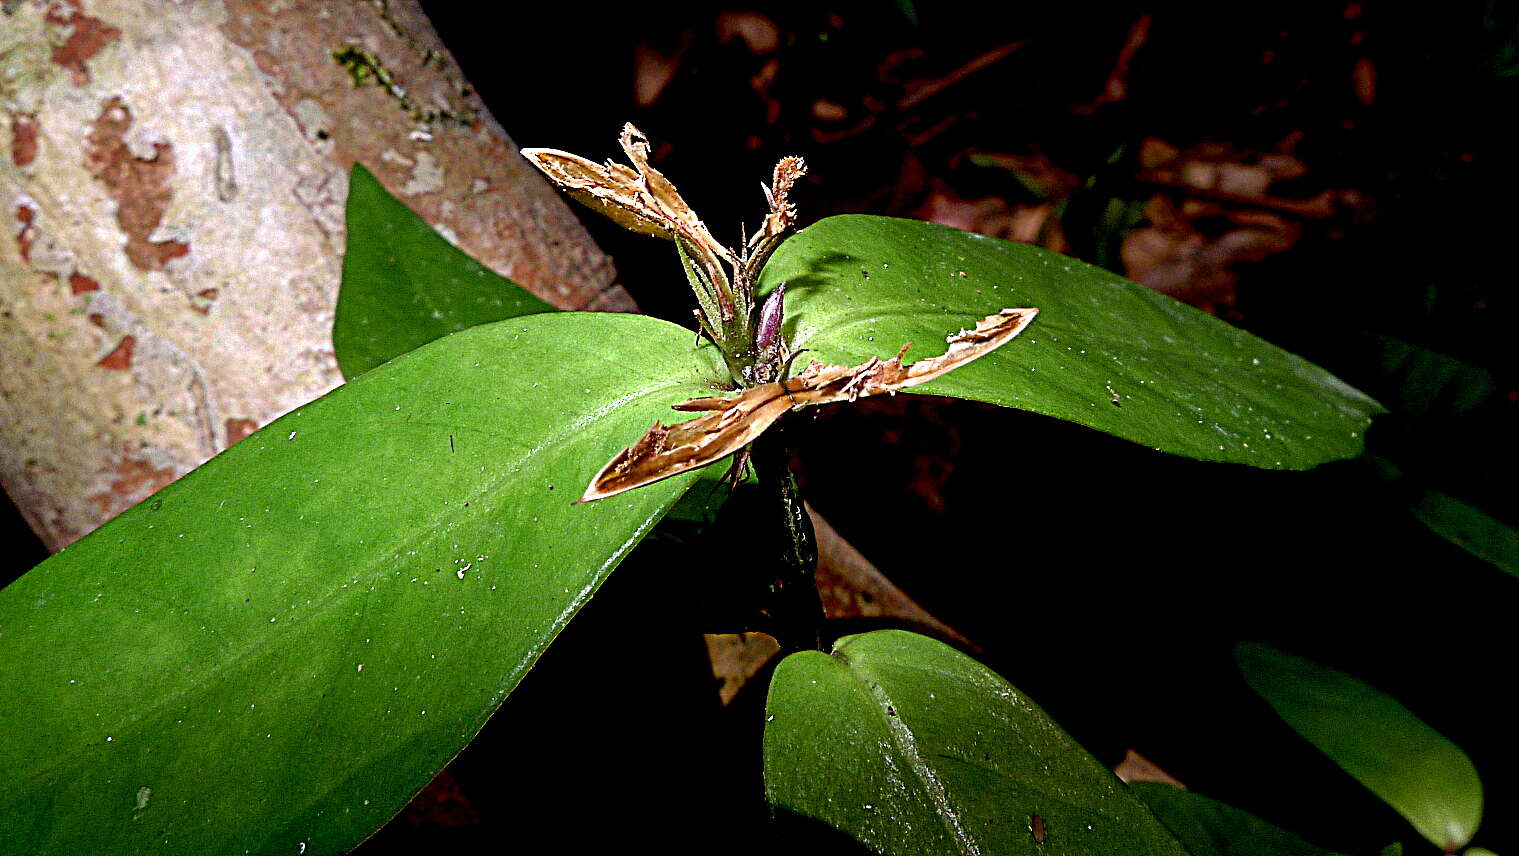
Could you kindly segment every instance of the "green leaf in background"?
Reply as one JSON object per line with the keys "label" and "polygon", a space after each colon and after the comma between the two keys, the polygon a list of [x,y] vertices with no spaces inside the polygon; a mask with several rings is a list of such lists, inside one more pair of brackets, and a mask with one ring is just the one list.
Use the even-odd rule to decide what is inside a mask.
{"label": "green leaf in background", "polygon": [[1147,804],[1152,811],[1186,848],[1192,856],[1337,856],[1332,852],[1312,845],[1293,833],[1270,824],[1244,811],[1201,795],[1161,783],[1139,782],[1130,785],[1131,790]]}
{"label": "green leaf in background", "polygon": [[1460,749],[1414,715],[1399,702],[1351,676],[1261,644],[1246,643],[1236,647],[1236,661],[1246,681],[1297,732],[1403,816],[1430,842],[1450,852],[1466,844],[1477,830],[1482,814],[1482,789],[1474,765]]}
{"label": "green leaf in background", "polygon": [[347,239],[333,333],[336,355],[344,376],[351,379],[388,360],[449,333],[511,317],[550,311],[554,308],[479,263],[441,237],[425,221],[388,193],[363,165],[355,164],[350,175],[346,214]]}
{"label": "green leaf in background", "polygon": [[1376,402],[1313,364],[1207,315],[1098,268],[1044,250],[920,222],[865,216],[838,216],[821,221],[785,241],[766,266],[762,278],[767,288],[786,281],[786,331],[792,348],[809,348],[808,358],[853,365],[872,357],[890,358],[903,343],[914,342],[913,360],[942,354],[944,337],[1003,307],[1038,306],[1041,315],[1017,340],[938,380],[910,391],[961,397],[1034,411],[1083,424],[1160,450],[1206,460],[1237,462],[1271,468],[1300,469],[1359,454],[1371,416],[1383,410]]}
{"label": "green leaf in background", "polygon": [[557,312],[474,328],[416,350],[283,417],[39,566],[0,594],[0,854],[214,853],[339,854],[381,826],[473,737],[548,644],[626,554],[697,477],[695,472],[605,502],[571,505],[604,462],[676,402],[702,393],[721,367],[679,327],[641,316]]}
{"label": "green leaf in background", "polygon": [[1514,576],[1519,577],[1519,532],[1478,509],[1442,492],[1423,489],[1410,507],[1414,515],[1432,531],[1475,556]]}
{"label": "green leaf in background", "polygon": [[1162,854],[1182,856],[1186,853],[1121,782],[1059,729],[1038,707],[984,666],[938,641],[902,631],[881,631],[839,640],[830,654],[810,650],[792,655],[778,666],[770,686],[764,742],[765,790],[784,831],[845,836],[880,854]]}
{"label": "green leaf in background", "polygon": [[1360,337],[1374,361],[1374,370],[1390,393],[1384,400],[1393,411],[1405,416],[1458,415],[1475,410],[1498,391],[1498,384],[1491,372],[1450,355],[1391,336],[1366,333]]}

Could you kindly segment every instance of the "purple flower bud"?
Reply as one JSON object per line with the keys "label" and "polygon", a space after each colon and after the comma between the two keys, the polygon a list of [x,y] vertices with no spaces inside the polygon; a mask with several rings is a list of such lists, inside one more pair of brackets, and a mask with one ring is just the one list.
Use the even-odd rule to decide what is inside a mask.
{"label": "purple flower bud", "polygon": [[778,353],[780,345],[780,330],[783,317],[783,301],[786,283],[781,282],[774,290],[763,305],[761,310],[757,334],[757,345],[762,356],[770,357]]}

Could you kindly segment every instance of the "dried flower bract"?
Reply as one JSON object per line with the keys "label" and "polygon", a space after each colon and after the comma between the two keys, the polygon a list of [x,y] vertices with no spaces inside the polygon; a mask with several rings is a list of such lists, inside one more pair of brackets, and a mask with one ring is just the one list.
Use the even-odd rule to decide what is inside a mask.
{"label": "dried flower bract", "polygon": [[998,348],[1019,334],[1036,317],[1037,308],[1012,308],[983,318],[974,328],[948,337],[948,350],[940,356],[902,365],[908,345],[890,360],[873,359],[854,367],[813,362],[797,377],[749,388],[733,398],[702,397],[673,406],[680,411],[707,411],[706,415],[670,427],[656,422],[640,440],[614,457],[595,477],[579,501],[584,502],[605,498],[713,463],[745,447],[791,408],[845,401],[885,393],[890,394],[931,381]]}

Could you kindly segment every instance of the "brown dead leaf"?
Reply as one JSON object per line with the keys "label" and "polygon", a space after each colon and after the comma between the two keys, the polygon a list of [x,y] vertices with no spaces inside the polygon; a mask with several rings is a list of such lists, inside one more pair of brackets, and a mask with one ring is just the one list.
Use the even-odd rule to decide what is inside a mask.
{"label": "brown dead leaf", "polygon": [[932,179],[930,191],[922,204],[908,212],[910,217],[994,237],[1041,246],[1056,252],[1067,252],[1069,246],[1058,218],[1054,216],[1057,205],[1049,202],[1033,205],[1011,206],[1004,197],[993,196],[971,199],[962,196],[940,179]]}
{"label": "brown dead leaf", "polygon": [[750,53],[760,55],[772,53],[778,48],[780,41],[780,28],[769,18],[755,12],[733,12],[729,11],[718,14],[715,24],[718,43],[724,45],[728,44],[736,39],[742,40]]}
{"label": "brown dead leaf", "polygon": [[1132,749],[1127,749],[1124,758],[1114,769],[1115,775],[1126,784],[1137,782],[1149,782],[1165,784],[1184,790],[1186,785]]}
{"label": "brown dead leaf", "polygon": [[1184,151],[1156,138],[1146,138],[1141,145],[1138,179],[1142,182],[1174,189],[1199,197],[1225,203],[1260,207],[1298,217],[1316,219],[1328,217],[1335,213],[1336,194],[1327,190],[1308,198],[1290,198],[1271,193],[1274,183],[1304,177],[1308,169],[1301,159],[1285,152],[1260,154],[1237,151],[1225,144],[1206,142]]}
{"label": "brown dead leaf", "polygon": [[[1270,211],[1258,209],[1237,209],[1202,200],[1187,199],[1179,206],[1160,193],[1148,202],[1145,215],[1150,224],[1133,230],[1125,236],[1120,250],[1127,275],[1145,286],[1208,311],[1235,304],[1236,265],[1258,261],[1291,248],[1302,234],[1301,224]],[[1229,227],[1212,238],[1202,233],[1193,222],[1204,217],[1225,221]]]}
{"label": "brown dead leaf", "polygon": [[722,682],[718,689],[720,701],[724,705],[728,705],[742,688],[780,649],[780,644],[770,635],[760,632],[748,632],[736,634],[705,634],[704,637],[714,677]]}
{"label": "brown dead leaf", "polygon": [[695,30],[689,27],[682,31],[679,41],[671,52],[663,52],[649,42],[639,42],[634,47],[634,101],[640,108],[648,108],[658,100],[672,81],[695,37]]}
{"label": "brown dead leaf", "polygon": [[747,446],[789,409],[896,392],[928,382],[1001,346],[1022,331],[1037,316],[1037,308],[1008,308],[980,320],[973,329],[947,337],[949,347],[943,355],[904,366],[901,361],[909,346],[887,361],[876,358],[854,367],[813,362],[797,377],[753,387],[732,398],[710,397],[695,399],[673,406],[680,411],[711,411],[706,415],[670,427],[657,422],[636,443],[619,453],[595,477],[578,502],[601,499],[713,463]]}

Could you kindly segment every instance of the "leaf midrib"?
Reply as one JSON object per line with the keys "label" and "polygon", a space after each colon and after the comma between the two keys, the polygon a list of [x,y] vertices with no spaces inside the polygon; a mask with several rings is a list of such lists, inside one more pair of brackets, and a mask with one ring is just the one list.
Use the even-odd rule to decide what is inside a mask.
{"label": "leaf midrib", "polygon": [[979,843],[960,820],[963,815],[950,799],[947,787],[935,774],[933,769],[918,751],[916,736],[900,716],[891,716],[887,710],[899,710],[880,685],[879,680],[842,651],[835,651],[831,657],[841,662],[843,668],[861,684],[874,703],[875,710],[885,727],[898,754],[906,760],[908,766],[933,804],[936,816],[960,852],[966,856],[981,856],[982,850]]}

